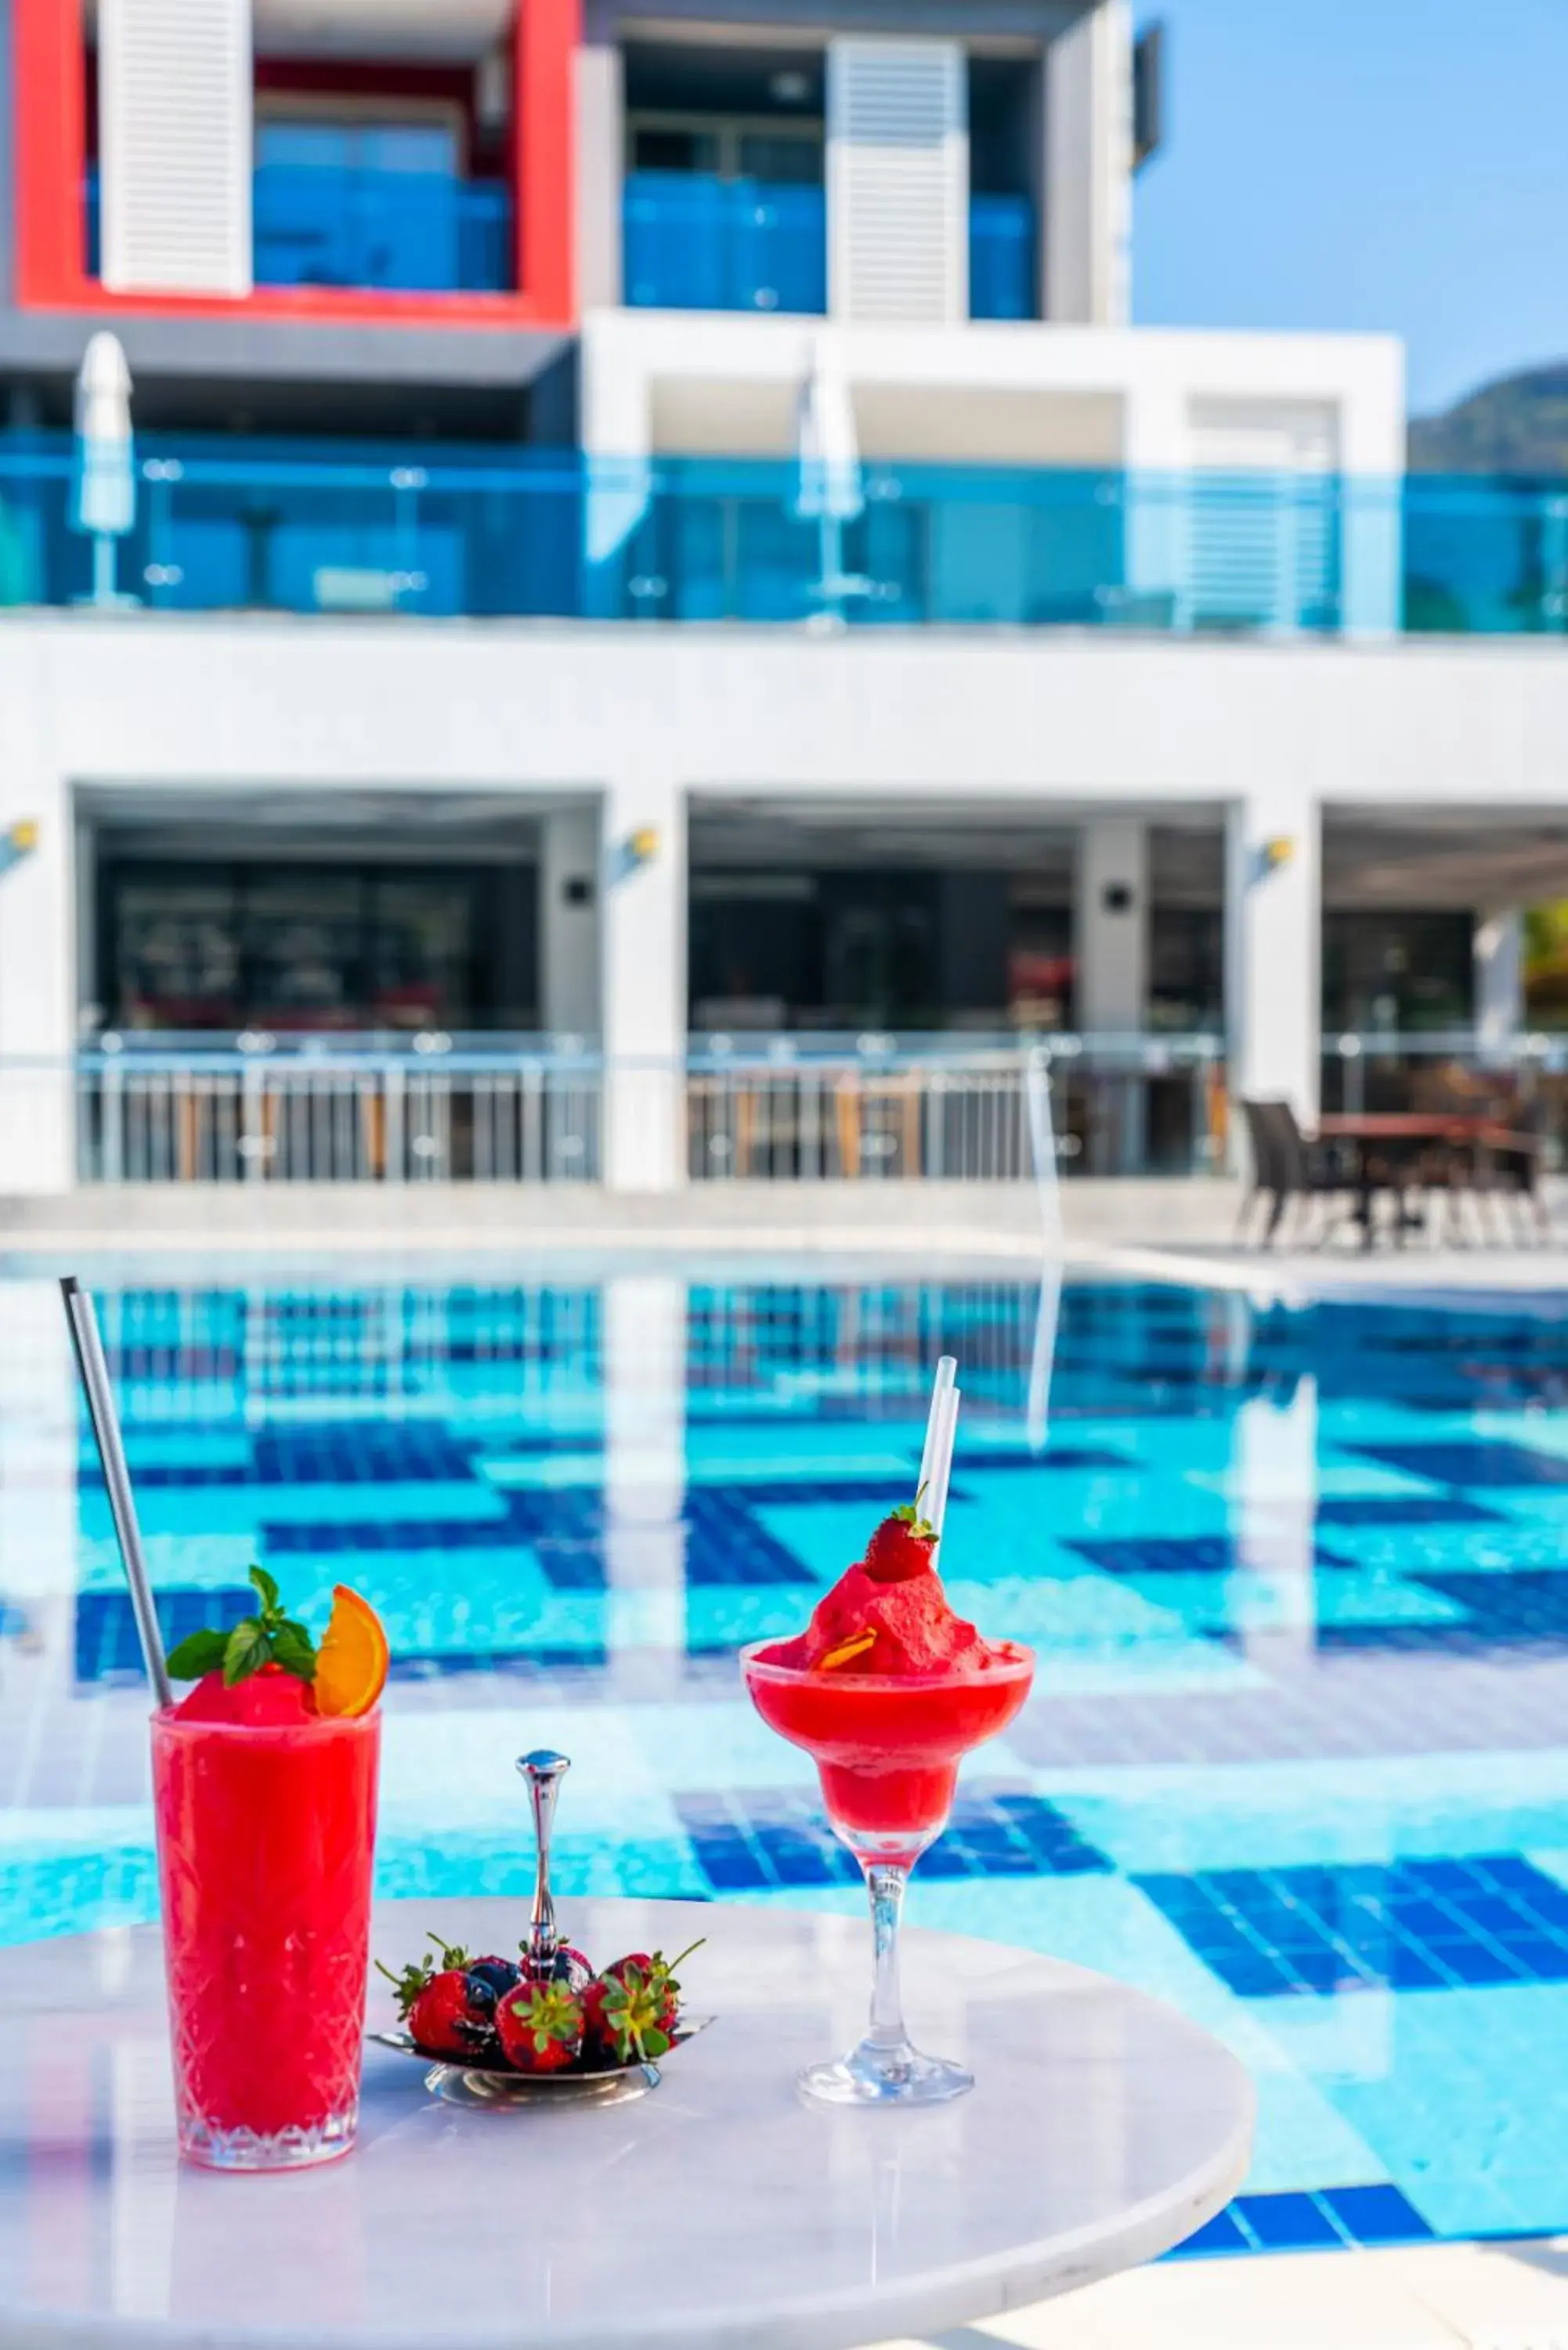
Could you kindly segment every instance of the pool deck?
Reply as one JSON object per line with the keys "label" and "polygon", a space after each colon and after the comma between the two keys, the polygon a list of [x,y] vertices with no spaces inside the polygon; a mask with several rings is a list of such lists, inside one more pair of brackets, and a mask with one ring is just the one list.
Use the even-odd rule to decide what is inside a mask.
{"label": "pool deck", "polygon": [[1568,2239],[1367,2251],[1167,2262],[1135,2271],[1075,2296],[917,2342],[886,2345],[886,2350],[1568,2350]]}
{"label": "pool deck", "polygon": [[[661,1259],[673,1250],[711,1260],[808,1255],[826,1273],[836,1260],[863,1272],[867,1256],[905,1266],[923,1261],[933,1271],[974,1267],[1033,1276],[1044,1260],[1054,1217],[1034,1185],[863,1183],[709,1183],[670,1194],[616,1194],[596,1186],[125,1186],[57,1196],[0,1199],[0,1266],[52,1271],[106,1255],[155,1258],[235,1250],[267,1258],[443,1256]],[[1320,1244],[1237,1245],[1241,1188],[1231,1180],[1075,1179],[1060,1187],[1060,1234],[1049,1254],[1070,1270],[1224,1289],[1285,1301],[1386,1294],[1449,1297],[1490,1293],[1521,1304],[1532,1295],[1568,1294],[1568,1178],[1552,1178],[1545,1188],[1552,1232],[1544,1242],[1503,1226],[1503,1209],[1471,1206],[1467,1233],[1458,1242],[1413,1234],[1407,1245],[1363,1250],[1348,1225]]]}

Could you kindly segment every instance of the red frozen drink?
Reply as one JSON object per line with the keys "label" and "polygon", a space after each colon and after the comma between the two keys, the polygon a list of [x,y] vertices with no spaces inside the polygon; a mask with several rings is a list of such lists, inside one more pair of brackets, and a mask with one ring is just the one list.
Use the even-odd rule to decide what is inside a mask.
{"label": "red frozen drink", "polygon": [[191,2160],[219,2168],[269,2169],[319,2163],[350,2149],[357,2125],[366,1997],[379,1739],[379,1693],[386,1662],[346,1661],[344,1640],[327,1632],[307,1677],[268,1659],[231,1684],[220,1668],[208,1670],[182,1702],[153,1716],[153,1783],[181,2153]]}

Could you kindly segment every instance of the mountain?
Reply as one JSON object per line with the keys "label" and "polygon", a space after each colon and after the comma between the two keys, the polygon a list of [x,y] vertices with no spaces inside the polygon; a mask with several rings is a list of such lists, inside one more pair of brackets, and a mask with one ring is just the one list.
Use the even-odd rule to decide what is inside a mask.
{"label": "mountain", "polygon": [[1410,419],[1407,430],[1407,463],[1411,472],[1568,477],[1568,361],[1511,374],[1476,390],[1442,415]]}

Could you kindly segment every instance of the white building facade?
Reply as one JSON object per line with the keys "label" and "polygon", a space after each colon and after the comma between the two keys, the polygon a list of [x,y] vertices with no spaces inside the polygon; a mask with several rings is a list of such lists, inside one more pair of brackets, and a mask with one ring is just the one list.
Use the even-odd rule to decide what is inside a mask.
{"label": "white building facade", "polygon": [[[775,21],[760,0],[692,0],[650,26],[597,0],[574,35],[576,304],[565,377],[539,324],[512,325],[525,449],[441,437],[418,402],[499,397],[501,328],[467,375],[431,323],[383,359],[405,446],[210,452],[150,434],[114,610],[73,611],[41,555],[0,626],[0,1194],[59,1190],[105,1168],[101,1065],[88,1108],[72,1065],[132,1045],[191,1055],[262,1032],[449,1048],[457,1030],[603,1069],[595,1171],[626,1191],[671,1189],[693,1171],[685,1080],[695,1040],[898,1033],[940,1052],[1031,1036],[1130,1048],[1198,1036],[1228,1097],[1283,1096],[1309,1125],[1320,1102],[1325,1033],[1446,1019],[1506,1056],[1521,1024],[1518,909],[1557,879],[1568,684],[1529,619],[1463,646],[1444,631],[1446,586],[1411,568],[1401,349],[1391,338],[1154,330],[1130,325],[1130,188],[1150,103],[1124,0],[832,5]],[[429,42],[389,1],[351,13],[260,11],[257,34],[381,61]],[[138,403],[168,400],[171,326],[127,317]],[[1140,1080],[1098,1165],[1158,1161],[1158,1107]],[[298,326],[258,312],[249,330],[259,388],[304,367]],[[321,413],[374,371],[374,351],[311,345]],[[1554,609],[1563,550],[1517,527],[1535,614]],[[469,27],[475,138],[505,10]],[[280,68],[244,120],[273,120]],[[193,367],[220,328],[190,320]]]}

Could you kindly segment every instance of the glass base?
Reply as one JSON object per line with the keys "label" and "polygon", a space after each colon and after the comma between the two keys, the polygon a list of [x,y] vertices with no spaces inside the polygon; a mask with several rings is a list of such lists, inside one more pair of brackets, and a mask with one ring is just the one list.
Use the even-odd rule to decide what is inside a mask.
{"label": "glass base", "polygon": [[838,2061],[803,2069],[796,2076],[801,2093],[815,2101],[836,2106],[911,2106],[944,2103],[968,2093],[974,2085],[973,2076],[961,2065],[918,2052],[907,2040],[882,2042],[868,2037]]}
{"label": "glass base", "polygon": [[192,2114],[181,2116],[178,2141],[182,2158],[198,2166],[222,2171],[284,2171],[316,2166],[339,2158],[352,2150],[357,2136],[358,2103],[315,2124],[264,2134],[244,2126],[224,2128]]}

